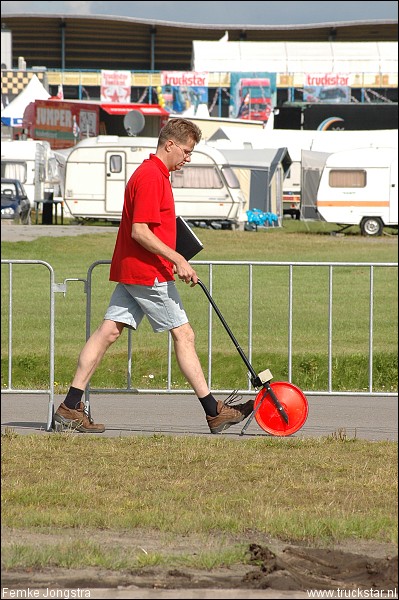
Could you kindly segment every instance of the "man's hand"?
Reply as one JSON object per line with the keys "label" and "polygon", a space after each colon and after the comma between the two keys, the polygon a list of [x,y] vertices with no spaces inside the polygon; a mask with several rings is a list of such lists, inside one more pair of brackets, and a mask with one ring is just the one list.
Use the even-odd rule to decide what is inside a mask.
{"label": "man's hand", "polygon": [[174,271],[177,275],[180,280],[188,284],[191,284],[191,287],[195,286],[198,282],[198,277],[195,270],[191,266],[184,258],[183,256],[179,255],[180,256],[179,260],[175,263],[174,267]]}

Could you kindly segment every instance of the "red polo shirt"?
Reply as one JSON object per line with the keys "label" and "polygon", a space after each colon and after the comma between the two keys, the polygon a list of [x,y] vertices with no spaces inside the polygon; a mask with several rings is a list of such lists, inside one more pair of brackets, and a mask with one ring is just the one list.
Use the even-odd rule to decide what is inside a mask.
{"label": "red polo shirt", "polygon": [[173,265],[165,259],[148,251],[131,238],[132,223],[147,223],[151,231],[168,246],[175,249],[176,245],[176,220],[174,200],[167,167],[159,158],[152,154],[134,172],[129,180],[125,190],[123,211],[111,264],[109,280],[126,284],[153,285],[156,278],[161,282],[173,280]]}

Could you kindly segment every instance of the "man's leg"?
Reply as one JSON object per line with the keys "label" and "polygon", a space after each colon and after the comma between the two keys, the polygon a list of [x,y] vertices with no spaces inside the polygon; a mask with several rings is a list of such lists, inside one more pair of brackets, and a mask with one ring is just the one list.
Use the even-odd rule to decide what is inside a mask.
{"label": "man's leg", "polygon": [[62,402],[55,414],[55,421],[63,428],[71,428],[83,432],[102,433],[105,429],[104,424],[94,424],[85,412],[82,397],[85,389],[91,377],[100,363],[106,351],[119,337],[125,324],[106,319],[87,341],[79,356],[77,369],[71,386],[63,403]]}
{"label": "man's leg", "polygon": [[232,394],[226,402],[216,401],[210,391],[205,378],[195,347],[195,334],[190,324],[187,323],[179,327],[172,329],[171,332],[174,342],[175,353],[180,370],[191,386],[202,404],[207,416],[206,417],[211,433],[216,434],[220,433],[235,424],[239,423],[250,415],[253,410],[254,402],[250,400],[242,404],[235,404],[231,407],[230,402],[236,400],[235,394]]}
{"label": "man's leg", "polygon": [[79,356],[77,368],[75,375],[72,382],[72,386],[79,389],[84,390],[109,347],[118,339],[122,332],[124,327],[123,323],[115,322],[111,320],[104,320],[100,326],[91,336],[87,341]]}
{"label": "man's leg", "polygon": [[198,398],[202,398],[206,396],[210,393],[195,347],[195,335],[190,323],[186,324],[171,330],[177,362],[182,373],[188,382],[192,387]]}

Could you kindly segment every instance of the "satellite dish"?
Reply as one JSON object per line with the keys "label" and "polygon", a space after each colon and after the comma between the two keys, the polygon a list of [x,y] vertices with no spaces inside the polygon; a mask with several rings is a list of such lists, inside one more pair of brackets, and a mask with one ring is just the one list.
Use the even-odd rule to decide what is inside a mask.
{"label": "satellite dish", "polygon": [[145,119],[143,115],[140,111],[136,110],[131,110],[125,115],[123,123],[126,131],[129,136],[135,136],[143,130],[145,123]]}

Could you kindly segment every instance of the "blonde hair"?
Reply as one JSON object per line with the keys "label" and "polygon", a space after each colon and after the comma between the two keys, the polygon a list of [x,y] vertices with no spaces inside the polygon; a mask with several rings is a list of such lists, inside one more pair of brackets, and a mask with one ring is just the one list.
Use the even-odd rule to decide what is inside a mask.
{"label": "blonde hair", "polygon": [[202,133],[198,126],[189,120],[182,118],[175,118],[168,121],[166,125],[161,130],[158,141],[158,147],[162,146],[170,139],[171,139],[183,144],[189,141],[194,141],[196,145],[201,139]]}

